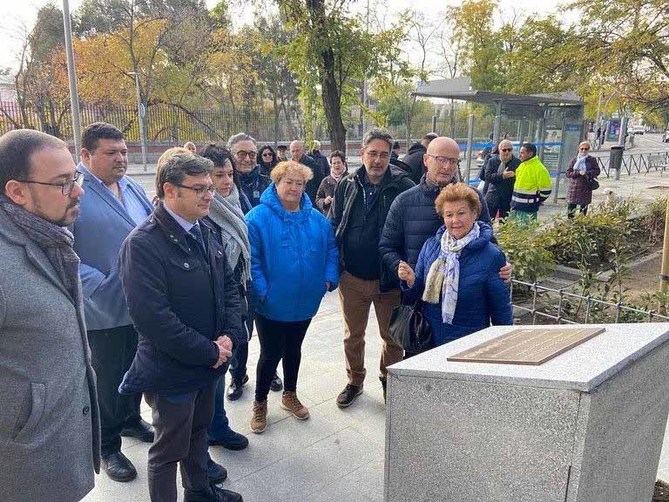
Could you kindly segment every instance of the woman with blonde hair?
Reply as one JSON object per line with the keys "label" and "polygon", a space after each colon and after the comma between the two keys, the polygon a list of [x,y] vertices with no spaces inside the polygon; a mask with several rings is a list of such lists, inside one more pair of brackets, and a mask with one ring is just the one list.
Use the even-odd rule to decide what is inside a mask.
{"label": "woman with blonde hair", "polygon": [[267,399],[272,378],[280,359],[283,361],[284,389],[280,406],[302,421],[309,418],[309,410],[298,400],[296,388],[301,358],[301,346],[311,320],[316,313],[324,294],[335,289],[339,281],[338,254],[333,230],[327,219],[313,207],[310,198],[304,193],[305,185],[313,176],[311,169],[295,161],[283,161],[271,171],[272,184],[263,192],[259,204],[246,215],[251,249],[251,285],[256,313],[256,325],[261,349],[258,364],[251,430],[255,433],[262,433],[267,425]]}
{"label": "woman with blonde hair", "polygon": [[512,312],[508,285],[499,277],[499,269],[507,263],[504,254],[491,240],[493,236],[492,226],[477,220],[481,210],[481,204],[478,194],[464,183],[454,183],[442,189],[435,202],[436,211],[443,218],[444,224],[423,246],[419,255],[415,272],[405,261],[400,261],[398,273],[405,296],[410,303],[422,298],[422,311],[432,330],[434,345],[440,345],[493,325],[512,325]]}

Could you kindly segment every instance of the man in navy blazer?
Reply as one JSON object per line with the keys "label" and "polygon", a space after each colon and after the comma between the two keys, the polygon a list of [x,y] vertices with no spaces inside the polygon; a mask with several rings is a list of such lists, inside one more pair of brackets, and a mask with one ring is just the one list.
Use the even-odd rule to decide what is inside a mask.
{"label": "man in navy blazer", "polygon": [[73,225],[74,249],[81,259],[80,270],[88,338],[92,353],[92,362],[97,375],[100,402],[102,467],[111,479],[123,482],[135,479],[136,471],[130,460],[121,453],[121,435],[136,437],[147,442],[153,442],[153,428],[140,418],[139,409],[142,394],[121,397],[117,390],[124,374],[128,370],[136,352],[137,335],[129,315],[118,269],[118,255],[121,245],[129,233],[150,215],[153,208],[142,187],[126,175],[127,165],[127,148],[121,131],[107,123],[98,122],[87,126],[82,135],[81,162],[77,168],[83,173],[86,196],[82,198],[80,215]]}

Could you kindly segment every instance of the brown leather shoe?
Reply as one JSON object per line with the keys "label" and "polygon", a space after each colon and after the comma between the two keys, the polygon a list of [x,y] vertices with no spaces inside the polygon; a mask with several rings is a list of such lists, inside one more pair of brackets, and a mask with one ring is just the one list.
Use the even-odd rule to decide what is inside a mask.
{"label": "brown leather shoe", "polygon": [[267,425],[267,400],[260,402],[254,400],[253,409],[253,416],[251,420],[250,425],[251,431],[257,434],[261,434],[266,429]]}
{"label": "brown leather shoe", "polygon": [[281,405],[282,408],[292,413],[294,417],[300,420],[305,420],[309,418],[309,412],[307,408],[301,403],[297,397],[296,392],[285,391],[282,396]]}

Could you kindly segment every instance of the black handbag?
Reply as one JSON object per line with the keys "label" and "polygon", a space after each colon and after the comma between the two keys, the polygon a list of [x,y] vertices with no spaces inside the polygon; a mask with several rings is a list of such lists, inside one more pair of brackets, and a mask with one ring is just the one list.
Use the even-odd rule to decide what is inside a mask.
{"label": "black handbag", "polygon": [[599,188],[601,186],[596,178],[592,178],[588,180],[588,188],[591,190],[595,190]]}
{"label": "black handbag", "polygon": [[405,351],[414,354],[421,353],[434,347],[432,332],[428,322],[424,317],[421,311],[422,301],[418,300],[414,305],[400,305],[393,308],[390,321],[390,335],[396,343],[403,347]]}

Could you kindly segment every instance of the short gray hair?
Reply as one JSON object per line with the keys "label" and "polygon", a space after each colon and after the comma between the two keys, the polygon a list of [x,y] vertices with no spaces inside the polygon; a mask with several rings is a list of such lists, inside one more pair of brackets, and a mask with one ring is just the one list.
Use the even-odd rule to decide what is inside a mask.
{"label": "short gray hair", "polygon": [[391,151],[394,140],[390,132],[385,129],[379,128],[374,128],[366,132],[363,138],[362,142],[362,146],[365,147],[373,140],[380,140],[385,141],[388,145],[388,150]]}
{"label": "short gray hair", "polygon": [[195,154],[190,153],[182,153],[180,152],[173,155],[164,163],[157,176],[156,181],[156,187],[157,197],[162,200],[165,196],[163,185],[167,182],[177,185],[182,184],[186,176],[199,176],[210,173],[214,167],[214,163],[210,160]]}
{"label": "short gray hair", "polygon": [[227,148],[230,149],[237,143],[243,141],[251,141],[257,148],[257,143],[255,139],[251,136],[245,133],[240,132],[230,137],[227,142]]}

